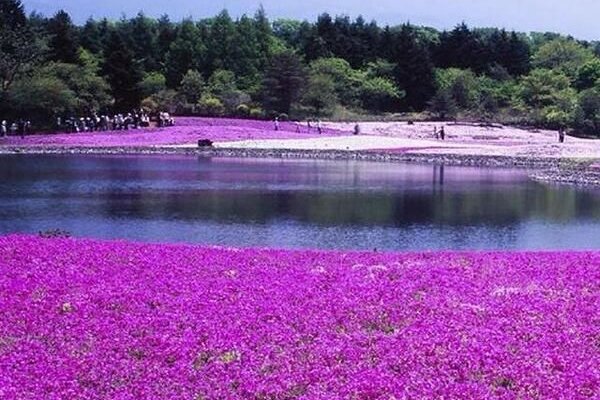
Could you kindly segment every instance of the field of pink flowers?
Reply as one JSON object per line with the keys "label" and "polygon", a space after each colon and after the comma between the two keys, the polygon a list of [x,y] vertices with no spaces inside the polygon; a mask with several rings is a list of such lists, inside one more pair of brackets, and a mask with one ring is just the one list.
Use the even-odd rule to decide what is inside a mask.
{"label": "field of pink flowers", "polygon": [[[55,146],[78,147],[128,147],[172,145],[194,144],[201,139],[206,139],[216,142],[226,142],[259,139],[292,139],[316,137],[320,136],[314,128],[309,131],[306,124],[298,124],[291,122],[280,122],[280,129],[276,131],[273,122],[267,121],[236,119],[204,118],[188,117],[190,118],[177,118],[175,127],[159,128],[152,128],[123,131],[71,133],[39,134],[27,136],[23,139],[13,136],[5,138],[0,138],[0,146]],[[347,134],[347,132],[330,129],[323,129],[322,136],[333,136]]]}
{"label": "field of pink flowers", "polygon": [[598,398],[600,391],[600,253],[448,253],[392,254],[228,249],[43,238],[15,235],[0,239],[0,399],[431,399],[435,398],[570,399]]}

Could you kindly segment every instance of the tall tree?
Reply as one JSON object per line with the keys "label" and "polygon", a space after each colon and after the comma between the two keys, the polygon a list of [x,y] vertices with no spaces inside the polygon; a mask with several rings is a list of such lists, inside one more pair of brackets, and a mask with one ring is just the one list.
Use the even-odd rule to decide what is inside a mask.
{"label": "tall tree", "polygon": [[434,68],[427,48],[419,41],[413,28],[406,23],[395,36],[394,40],[393,59],[396,65],[394,71],[394,75],[397,85],[406,92],[404,102],[406,109],[423,110],[435,92],[435,79]]}
{"label": "tall tree", "polygon": [[179,27],[176,39],[171,43],[165,62],[165,68],[168,88],[175,88],[179,86],[184,75],[188,70],[201,69],[206,53],[206,49],[199,30],[195,23],[188,19],[183,21]]}
{"label": "tall tree", "polygon": [[68,13],[63,10],[59,10],[52,18],[48,20],[47,27],[47,31],[50,36],[49,47],[50,55],[50,60],[67,63],[77,63],[78,59],[78,42],[77,31]]}
{"label": "tall tree", "polygon": [[25,14],[24,7],[20,0],[0,0],[0,28],[5,29],[14,30],[20,28],[24,28],[27,24],[27,18]]}
{"label": "tall tree", "polygon": [[45,41],[28,26],[22,3],[18,0],[0,0],[0,103],[6,100],[6,94],[14,82],[18,79],[32,72],[37,65],[43,60],[46,52],[46,46]]}
{"label": "tall tree", "polygon": [[264,101],[265,105],[269,110],[289,114],[292,104],[299,99],[301,93],[306,79],[306,73],[299,56],[292,51],[287,50],[273,56],[265,75],[263,86]]}
{"label": "tall tree", "polygon": [[142,80],[142,75],[140,70],[134,61],[133,54],[128,48],[118,32],[114,31],[110,34],[107,45],[105,60],[102,70],[107,80],[111,87],[112,94],[115,99],[115,110],[122,112],[130,110],[139,106],[141,99],[142,93],[139,85]]}

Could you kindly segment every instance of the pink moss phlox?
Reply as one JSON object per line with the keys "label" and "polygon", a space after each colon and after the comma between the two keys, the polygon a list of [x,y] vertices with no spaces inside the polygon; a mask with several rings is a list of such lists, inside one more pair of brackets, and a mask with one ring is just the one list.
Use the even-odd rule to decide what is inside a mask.
{"label": "pink moss phlox", "polygon": [[[316,129],[312,128],[309,133],[306,124],[297,124],[293,122],[281,122],[277,132],[274,128],[274,123],[270,121],[189,117],[176,119],[176,126],[164,128],[151,128],[123,131],[68,133],[44,134],[27,136],[23,139],[13,136],[0,139],[0,146],[51,146],[80,147],[129,147],[194,144],[201,139],[206,139],[216,142],[225,142],[260,139],[293,139],[310,138],[319,136]],[[348,134],[348,132],[330,129],[323,129],[322,136],[336,136]]]}
{"label": "pink moss phlox", "polygon": [[413,398],[592,399],[600,393],[600,253],[452,253],[396,254],[228,249],[32,237],[16,235],[0,239],[0,399],[392,399]]}

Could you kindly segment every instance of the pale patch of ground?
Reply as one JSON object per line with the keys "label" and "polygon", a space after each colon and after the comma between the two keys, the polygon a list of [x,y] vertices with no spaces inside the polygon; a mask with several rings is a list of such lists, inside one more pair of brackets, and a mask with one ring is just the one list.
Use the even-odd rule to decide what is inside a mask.
{"label": "pale patch of ground", "polygon": [[[297,139],[286,139],[278,140],[274,139],[262,140],[251,140],[235,142],[221,143],[216,143],[214,147],[219,148],[264,149],[307,150],[346,150],[350,151],[371,150],[382,150],[411,149],[428,148],[440,146],[440,143],[432,140],[422,140],[393,137],[371,136],[362,135],[358,136],[326,137],[317,138]],[[463,145],[456,143],[443,143],[444,146],[457,149]]]}
{"label": "pale patch of ground", "polygon": [[[549,130],[528,130],[510,127],[486,127],[448,124],[437,122],[408,124],[407,122],[391,122],[387,123],[375,122],[359,123],[362,135],[391,138],[400,138],[428,142],[420,146],[412,146],[407,152],[435,154],[486,155],[509,156],[528,156],[558,158],[600,158],[600,141],[567,137],[564,144],[558,144],[558,132]],[[343,130],[352,130],[355,123],[327,123],[327,127]],[[434,139],[434,128],[439,128],[444,125],[447,140],[443,142]]]}
{"label": "pale patch of ground", "polygon": [[[290,150],[317,150],[360,151],[375,150],[385,152],[396,152],[439,155],[512,156],[547,158],[600,159],[600,141],[567,137],[565,143],[558,144],[558,132],[549,130],[529,130],[510,127],[487,127],[430,122],[410,125],[406,122],[366,122],[360,124],[361,134],[357,136],[351,134],[354,128],[354,123],[324,123],[325,127],[347,132],[347,136],[299,138],[287,139],[261,139],[225,142],[216,142],[214,147],[225,149]],[[446,133],[446,141],[437,140],[434,136],[434,128],[440,129],[443,125]],[[180,148],[196,148],[195,144],[168,146]]]}

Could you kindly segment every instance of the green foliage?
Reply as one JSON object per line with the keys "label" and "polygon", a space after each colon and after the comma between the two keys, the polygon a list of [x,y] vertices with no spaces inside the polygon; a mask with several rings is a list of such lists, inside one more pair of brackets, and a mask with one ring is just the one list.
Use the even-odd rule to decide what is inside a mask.
{"label": "green foliage", "polygon": [[62,10],[54,15],[47,23],[46,28],[50,38],[49,43],[49,57],[52,61],[68,63],[76,63],[78,60],[78,50],[79,48],[76,28],[72,22],[69,14]]}
{"label": "green foliage", "polygon": [[0,105],[7,92],[15,81],[32,73],[42,62],[47,51],[46,39],[29,27],[20,1],[4,0],[0,4]]}
{"label": "green foliage", "polygon": [[180,87],[180,91],[185,98],[186,98],[187,102],[193,104],[197,103],[200,98],[206,89],[205,88],[205,82],[203,77],[198,70],[188,70],[182,79]]}
{"label": "green foliage", "polygon": [[58,77],[44,74],[37,74],[30,78],[17,81],[12,88],[9,95],[10,101],[12,106],[16,112],[16,116],[28,116],[39,121],[50,120],[56,115],[64,115],[76,109],[78,100],[74,92],[70,90],[66,83]]}
{"label": "green foliage", "polygon": [[394,104],[405,96],[405,92],[398,89],[392,80],[382,77],[372,77],[364,80],[361,89],[361,99],[362,105],[365,109],[373,111],[383,111],[392,109]]}
{"label": "green foliage", "polygon": [[167,88],[166,83],[166,78],[162,73],[158,72],[152,72],[146,74],[140,83],[140,87],[143,97],[145,98],[164,90]]}
{"label": "green foliage", "polygon": [[600,90],[597,86],[583,91],[579,94],[577,107],[575,111],[574,120],[575,126],[585,133],[600,136]]}
{"label": "green foliage", "polygon": [[111,87],[112,94],[115,99],[115,108],[118,110],[130,110],[138,106],[142,98],[142,94],[140,88],[140,84],[142,77],[139,67],[134,60],[133,55],[124,42],[119,33],[112,31],[109,37],[106,50],[106,56],[104,61],[102,70],[106,77]]}
{"label": "green foliage", "polygon": [[199,112],[203,115],[212,116],[221,116],[225,111],[225,107],[221,101],[217,98],[208,94],[204,94],[198,103],[198,108]]}
{"label": "green foliage", "polygon": [[82,27],[75,26],[67,12],[61,11],[49,19],[37,13],[26,17],[20,0],[0,0],[0,113],[10,116],[26,111],[42,118],[52,118],[55,113],[83,113],[110,108],[121,113],[141,104],[156,111],[261,117],[285,114],[295,118],[302,116],[360,116],[369,113],[422,111],[426,108],[443,118],[499,119],[548,126],[568,125],[588,133],[598,133],[597,107],[600,82],[600,53],[598,43],[587,43],[550,33],[524,34],[491,28],[474,29],[462,24],[447,32],[408,24],[383,27],[363,19],[321,14],[314,23],[306,21],[278,20],[271,23],[262,7],[252,16],[243,15],[235,20],[225,10],[214,17],[195,21],[189,18],[174,24],[166,15],[157,19],[141,14],[116,21],[88,19]]}
{"label": "green foliage", "polygon": [[594,87],[600,79],[600,59],[595,57],[579,67],[577,71],[577,76],[575,84],[578,89],[581,90],[588,89]]}
{"label": "green foliage", "polygon": [[437,92],[429,103],[429,110],[436,115],[442,120],[456,116],[458,109],[449,90],[442,89],[437,91]]}
{"label": "green foliage", "polygon": [[190,70],[201,70],[200,60],[204,58],[207,51],[201,32],[195,23],[190,20],[184,20],[180,25],[175,39],[170,43],[165,62],[165,72],[168,87],[175,88],[179,86],[185,73]]}
{"label": "green foliage", "polygon": [[470,109],[474,106],[478,98],[479,83],[474,73],[469,70],[463,70],[455,68],[436,70],[436,81],[438,90],[444,91],[451,96],[456,106],[462,109]]}
{"label": "green foliage", "polygon": [[219,99],[225,108],[225,112],[233,114],[239,105],[252,101],[249,95],[243,91],[238,89],[234,73],[227,70],[218,70],[213,73],[209,79],[207,87],[210,94]]}
{"label": "green foliage", "polygon": [[257,119],[262,119],[264,116],[264,111],[260,108],[251,108],[249,114],[250,118]]}
{"label": "green foliage", "polygon": [[343,105],[350,106],[358,106],[360,97],[360,89],[363,83],[363,74],[353,69],[347,61],[339,58],[321,58],[314,61],[310,65],[310,76],[320,76],[329,77],[333,85],[336,96]]}
{"label": "green foliage", "polygon": [[87,114],[104,110],[111,106],[113,101],[108,83],[101,77],[96,74],[93,64],[86,67],[74,64],[60,63],[50,63],[38,71],[39,77],[56,78],[63,82],[75,96],[77,100],[73,108],[65,110],[78,115]]}
{"label": "green foliage", "polygon": [[279,53],[273,56],[266,72],[263,84],[263,97],[265,106],[270,110],[282,113],[289,113],[293,103],[299,99],[306,80],[306,73],[301,61],[297,54],[290,50]]}
{"label": "green foliage", "polygon": [[529,108],[530,118],[537,123],[552,127],[556,127],[568,124],[572,119],[576,104],[577,92],[570,85],[571,82],[568,76],[559,71],[544,69],[535,69],[527,76],[521,80],[520,97]]}
{"label": "green foliage", "polygon": [[332,77],[327,75],[318,73],[316,74],[312,73],[309,78],[307,86],[301,100],[302,104],[310,109],[312,114],[320,116],[330,114],[337,103],[338,99],[336,93],[336,88]]}
{"label": "green foliage", "polygon": [[589,49],[584,47],[573,40],[561,37],[548,42],[541,46],[533,56],[533,64],[535,68],[553,69],[561,72],[572,79],[576,79],[579,68],[594,59],[594,53]]}
{"label": "green foliage", "polygon": [[174,113],[183,107],[183,103],[177,91],[169,89],[166,89],[154,94],[151,96],[146,98],[141,102],[141,106],[148,111],[153,112],[167,112]]}
{"label": "green foliage", "polygon": [[250,115],[250,111],[251,111],[249,106],[245,104],[239,104],[236,109],[236,113],[238,116],[247,117]]}

